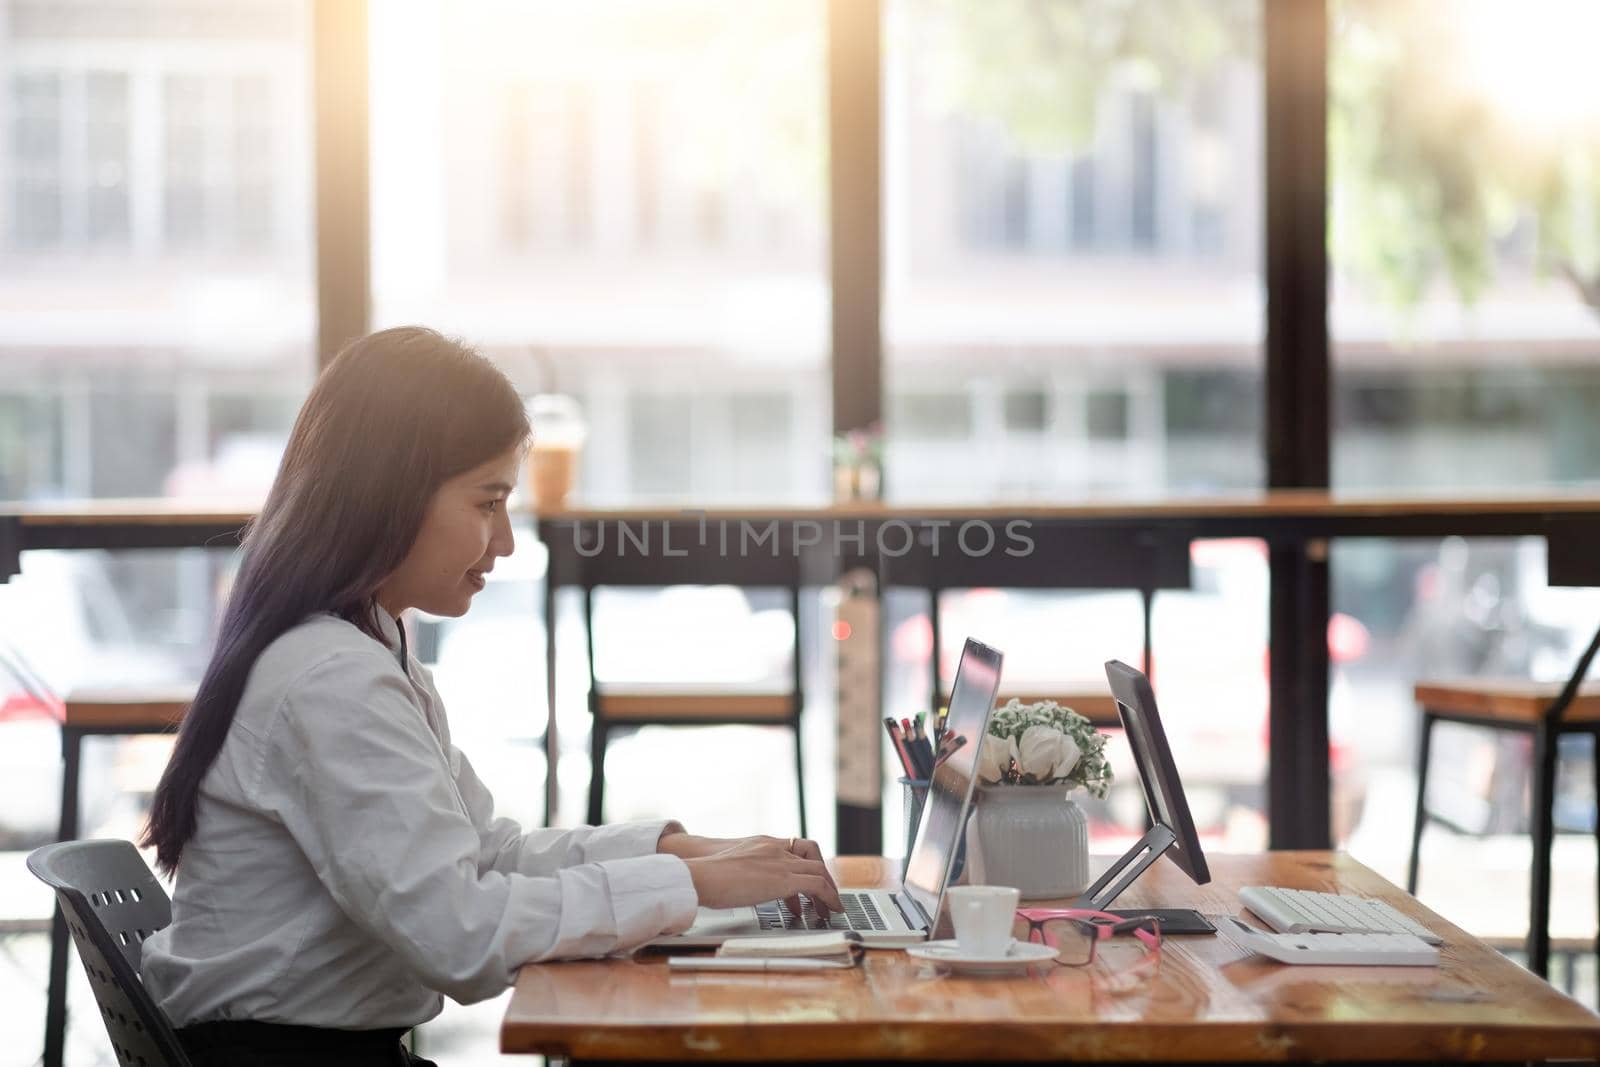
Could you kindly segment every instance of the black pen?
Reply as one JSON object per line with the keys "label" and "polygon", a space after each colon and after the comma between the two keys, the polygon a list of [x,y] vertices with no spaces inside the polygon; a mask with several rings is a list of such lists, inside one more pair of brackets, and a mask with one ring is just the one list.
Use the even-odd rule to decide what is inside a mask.
{"label": "black pen", "polygon": [[919,713],[913,723],[910,745],[917,758],[918,764],[922,771],[922,777],[930,779],[935,763],[935,756],[931,745],[922,728],[923,716]]}
{"label": "black pen", "polygon": [[901,718],[901,730],[917,779],[926,780],[931,772],[931,759],[925,759],[922,748],[917,742],[915,732],[910,718]]}

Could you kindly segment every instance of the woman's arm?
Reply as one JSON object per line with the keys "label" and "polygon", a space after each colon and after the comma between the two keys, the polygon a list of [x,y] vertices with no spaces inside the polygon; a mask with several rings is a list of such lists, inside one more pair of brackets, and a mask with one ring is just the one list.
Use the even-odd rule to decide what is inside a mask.
{"label": "woman's arm", "polygon": [[458,787],[480,834],[480,869],[547,875],[576,864],[658,853],[683,859],[701,904],[713,907],[755,903],[787,894],[791,908],[798,913],[800,902],[794,891],[802,887],[823,910],[839,910],[837,887],[814,840],[794,838],[753,837],[729,839],[690,835],[674,820],[567,829],[543,829],[524,833],[513,820],[492,817],[493,797],[476,776],[463,752],[453,751]]}
{"label": "woman's arm", "polygon": [[534,960],[605,955],[690,924],[698,898],[685,863],[671,856],[649,855],[581,862],[540,878],[481,866],[482,838],[442,750],[405,680],[383,657],[340,656],[311,668],[288,695],[265,743],[257,787],[262,806],[278,814],[326,888],[352,921],[395,950],[427,985],[467,1002],[494,995],[508,986],[518,965]]}
{"label": "woman's arm", "polygon": [[816,843],[807,839],[762,837],[727,839],[689,835],[678,822],[661,820],[596,827],[523,831],[513,820],[493,817],[494,800],[462,751],[451,746],[450,760],[457,789],[480,836],[479,870],[545,876],[577,864],[659,853],[683,860],[701,904],[714,908],[746,904],[787,896],[794,911],[801,907],[796,892],[806,892],[822,909],[839,909],[837,888]]}
{"label": "woman's arm", "polygon": [[461,750],[452,746],[451,758],[456,786],[480,838],[479,869],[546,877],[563,868],[579,864],[648,855],[668,851],[657,847],[668,835],[683,834],[683,825],[668,819],[593,827],[524,829],[513,820],[494,816],[494,798]]}

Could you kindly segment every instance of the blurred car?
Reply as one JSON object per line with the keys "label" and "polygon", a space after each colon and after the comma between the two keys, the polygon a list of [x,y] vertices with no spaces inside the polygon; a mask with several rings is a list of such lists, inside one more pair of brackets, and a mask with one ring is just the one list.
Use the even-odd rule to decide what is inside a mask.
{"label": "blurred car", "polygon": [[[61,771],[61,697],[75,688],[169,683],[181,679],[181,666],[168,649],[140,638],[108,573],[104,552],[76,550],[27,552],[22,558],[22,572],[0,586],[0,773],[6,784],[0,792],[0,848],[26,848],[53,839],[58,824]],[[118,741],[84,745],[80,812],[84,828],[96,827],[116,795],[113,767]]]}

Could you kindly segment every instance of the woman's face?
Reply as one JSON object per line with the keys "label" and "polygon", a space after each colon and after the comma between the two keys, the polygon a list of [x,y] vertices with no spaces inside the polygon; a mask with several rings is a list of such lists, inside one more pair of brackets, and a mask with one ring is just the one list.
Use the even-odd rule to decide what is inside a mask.
{"label": "woman's face", "polygon": [[410,607],[440,616],[457,617],[466,613],[473,595],[484,587],[484,577],[498,558],[512,554],[513,539],[505,500],[515,483],[523,449],[517,447],[481,465],[449,479],[434,494],[412,548],[395,572],[380,586],[376,599],[393,616]]}

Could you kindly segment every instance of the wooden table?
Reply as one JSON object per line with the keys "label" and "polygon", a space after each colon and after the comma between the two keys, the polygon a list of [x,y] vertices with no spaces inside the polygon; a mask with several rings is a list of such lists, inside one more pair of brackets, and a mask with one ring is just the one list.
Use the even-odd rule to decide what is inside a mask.
{"label": "wooden table", "polygon": [[[1017,977],[960,977],[892,951],[870,951],[861,969],[833,976],[670,974],[661,956],[532,965],[522,968],[501,1029],[501,1051],[566,1056],[575,1060],[756,1062],[1081,1060],[1088,1061],[1519,1061],[1600,1057],[1600,1017],[1469,936],[1349,856],[1324,851],[1210,857],[1214,882],[1197,888],[1171,863],[1157,863],[1117,904],[1192,906],[1207,912],[1237,913],[1236,890],[1247,884],[1272,884],[1385,898],[1444,937],[1439,968],[1287,966],[1246,954],[1221,936],[1167,938],[1159,971],[1142,978],[1126,969],[1143,954],[1131,941],[1114,940],[1092,968],[1049,967]],[[835,862],[842,885],[888,885],[897,868],[880,858],[848,857]]]}

